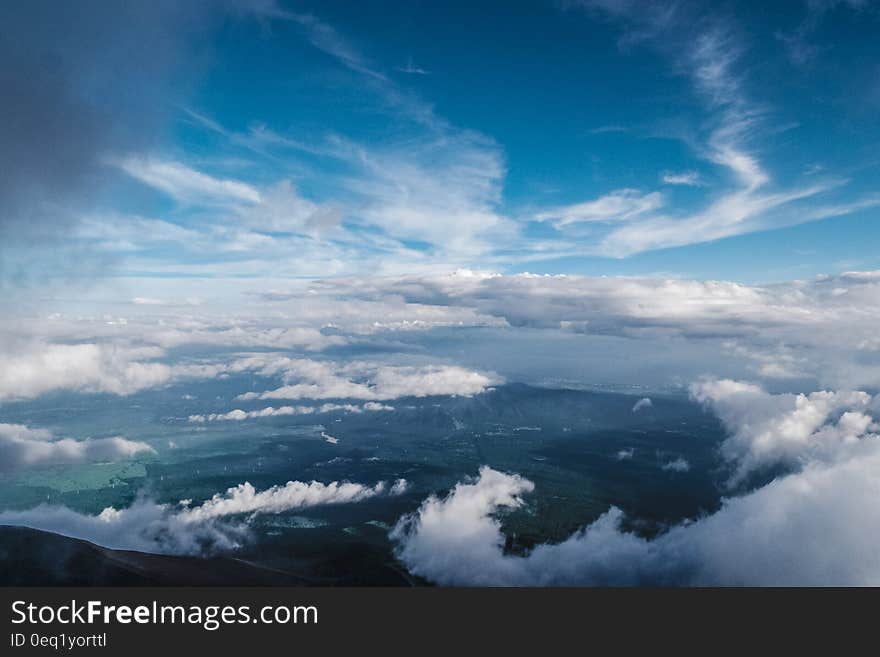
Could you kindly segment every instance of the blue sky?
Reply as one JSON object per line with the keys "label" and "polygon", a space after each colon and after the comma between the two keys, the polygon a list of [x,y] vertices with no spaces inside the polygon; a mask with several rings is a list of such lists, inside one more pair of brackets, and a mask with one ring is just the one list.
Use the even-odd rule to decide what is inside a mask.
{"label": "blue sky", "polygon": [[[400,4],[368,2],[258,5],[226,15],[180,48],[180,60],[162,80],[163,123],[147,149],[103,153],[102,194],[88,215],[142,217],[195,233],[150,244],[141,239],[112,254],[124,262],[113,275],[281,275],[315,277],[381,268],[393,272],[462,267],[511,273],[519,272],[678,276],[765,282],[877,267],[879,194],[876,184],[880,93],[876,7],[858,2],[784,3],[756,12],[729,3],[657,5],[625,2]],[[140,73],[116,79],[118,97],[137,96]],[[276,265],[293,256],[297,266]]]}
{"label": "blue sky", "polygon": [[[879,7],[872,2],[788,2],[757,9],[752,4],[610,0],[498,3],[308,3],[283,0],[206,0],[113,6],[105,0],[88,0],[75,8],[50,2],[0,10],[10,38],[0,41],[0,84],[10,88],[11,121],[0,122],[0,165],[9,174],[0,180],[0,326],[10,360],[26,342],[37,364],[18,359],[27,372],[42,372],[58,344],[91,350],[58,351],[57,359],[92,358],[96,377],[73,387],[115,390],[155,383],[157,360],[186,345],[241,349],[402,351],[494,371],[516,380],[584,379],[640,384],[683,385],[704,374],[754,375],[786,387],[878,385],[876,324],[880,290],[878,152],[880,125]],[[551,349],[522,372],[517,331],[546,336]]]}

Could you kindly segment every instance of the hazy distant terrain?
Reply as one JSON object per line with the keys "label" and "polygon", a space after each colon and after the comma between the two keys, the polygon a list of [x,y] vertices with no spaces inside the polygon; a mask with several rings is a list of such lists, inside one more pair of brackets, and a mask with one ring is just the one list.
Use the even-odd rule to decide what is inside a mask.
{"label": "hazy distant terrain", "polygon": [[[655,397],[650,408],[632,411],[639,396],[504,385],[475,397],[396,399],[394,410],[356,413],[340,411],[310,415],[199,423],[187,421],[193,411],[221,405],[216,393],[245,382],[226,381],[221,388],[208,383],[184,400],[173,389],[140,393],[124,400],[60,398],[18,405],[16,420],[49,426],[61,420],[70,431],[101,433],[103,425],[148,443],[155,451],[126,464],[92,464],[39,469],[3,477],[0,485],[6,509],[30,509],[40,504],[64,506],[84,514],[96,514],[106,507],[127,508],[141,496],[172,505],[187,497],[193,505],[246,480],[260,490],[292,480],[372,482],[405,478],[410,484],[405,494],[253,517],[248,521],[249,535],[235,551],[206,546],[204,554],[224,555],[228,561],[206,564],[202,570],[211,582],[227,572],[230,583],[260,583],[266,574],[258,569],[230,568],[230,557],[289,574],[290,579],[306,583],[404,584],[413,581],[394,557],[388,532],[402,514],[415,510],[427,495],[443,492],[483,465],[524,475],[536,482],[537,490],[528,505],[505,518],[511,550],[524,550],[540,542],[560,540],[615,505],[626,510],[634,526],[645,535],[718,506],[717,446],[723,435],[716,420],[684,396]],[[142,575],[136,567],[120,574],[121,563],[96,550],[86,561],[106,562],[114,567],[79,569],[76,578],[112,583],[129,578],[171,583],[199,575],[197,563],[189,575],[173,558],[150,560]],[[36,573],[40,551],[11,550],[4,557],[10,565],[27,553]],[[686,473],[663,467],[681,458],[691,467]],[[28,544],[38,546],[49,537],[27,534]],[[6,576],[21,579],[20,571],[10,567]],[[4,542],[20,539],[6,531]],[[321,437],[332,434],[335,444]],[[46,582],[56,575],[43,573]]]}

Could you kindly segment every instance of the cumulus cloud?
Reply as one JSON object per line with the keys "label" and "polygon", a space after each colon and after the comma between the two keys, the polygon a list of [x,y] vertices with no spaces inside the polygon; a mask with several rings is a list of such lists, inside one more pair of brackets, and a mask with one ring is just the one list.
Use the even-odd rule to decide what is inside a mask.
{"label": "cumulus cloud", "polygon": [[482,468],[478,480],[457,485],[446,498],[430,497],[418,511],[401,519],[392,532],[399,558],[414,573],[442,585],[474,586],[635,585],[734,586],[755,585],[876,586],[880,581],[880,555],[875,548],[880,537],[880,507],[875,503],[880,490],[880,449],[876,439],[864,442],[859,455],[832,463],[817,463],[740,497],[725,500],[719,511],[687,524],[678,525],[650,541],[622,529],[623,513],[615,507],[561,543],[539,545],[524,555],[504,553],[505,540],[497,514],[522,506],[533,485],[521,477]]}
{"label": "cumulus cloud", "polygon": [[199,554],[206,551],[233,549],[243,544],[249,535],[246,525],[240,522],[221,523],[217,522],[191,523],[169,506],[142,498],[123,510],[108,507],[96,515],[80,513],[68,507],[42,505],[28,510],[0,512],[0,524],[30,527],[92,542],[108,548],[172,554]]}
{"label": "cumulus cloud", "polygon": [[61,344],[29,341],[21,345],[11,345],[4,351],[0,351],[0,400],[26,399],[61,390],[89,393],[105,393],[123,396],[185,378],[212,378],[222,373],[223,367],[213,364],[184,363],[169,364],[156,360],[166,355],[164,349],[150,346],[133,346],[126,341],[95,343]]}
{"label": "cumulus cloud", "polygon": [[302,233],[316,235],[338,226],[343,216],[339,209],[331,206],[322,206],[302,197],[290,181],[284,180],[265,190],[260,195],[259,205],[245,209],[240,215],[247,225],[261,231]]}
{"label": "cumulus cloud", "polygon": [[330,403],[319,406],[297,406],[267,407],[257,410],[247,411],[236,409],[225,413],[195,414],[188,417],[189,422],[200,423],[218,421],[241,421],[249,419],[282,416],[328,413],[340,411],[350,413],[374,412],[379,411],[393,411],[395,407],[375,402],[368,402],[362,405],[344,404],[334,404]]}
{"label": "cumulus cloud", "polygon": [[53,344],[38,343],[27,345],[17,351],[0,351],[0,399],[14,399],[34,397],[51,391],[65,389],[86,392],[103,392],[123,395],[164,383],[171,378],[171,369],[168,365],[151,361],[163,352],[154,348],[96,344]]}
{"label": "cumulus cloud", "polygon": [[655,192],[644,194],[634,189],[621,189],[613,192],[594,200],[573,205],[566,206],[538,213],[535,218],[540,221],[552,221],[555,225],[560,227],[583,222],[601,222],[626,221],[656,210],[664,204],[663,196],[659,193]]}
{"label": "cumulus cloud", "polygon": [[[448,258],[470,257],[492,251],[497,243],[506,243],[516,238],[517,230],[511,221],[500,213],[501,194],[506,168],[502,149],[490,138],[475,131],[457,128],[435,115],[430,107],[422,103],[407,103],[418,122],[428,129],[423,137],[383,146],[344,142],[337,144],[335,154],[359,172],[358,178],[341,181],[349,190],[362,200],[364,206],[356,214],[361,220],[378,227],[396,240],[417,240],[430,244]],[[401,99],[401,94],[394,92],[394,98]]]}
{"label": "cumulus cloud", "polygon": [[[485,263],[515,263],[591,252],[617,256],[839,215],[878,204],[876,195],[805,208],[806,200],[837,187],[831,179],[777,191],[750,142],[762,115],[761,107],[745,95],[743,45],[722,18],[710,21],[702,10],[609,7],[612,3],[585,3],[642,32],[666,35],[673,69],[688,76],[709,110],[708,135],[695,135],[697,155],[718,168],[733,184],[695,211],[667,211],[664,193],[648,189],[613,189],[582,202],[538,211],[535,218],[560,228],[557,239],[533,240],[531,228],[504,216],[505,159],[502,147],[483,134],[455,127],[374,65],[330,25],[317,18],[284,10],[268,0],[225,0],[220,2],[165,3],[107,13],[102,2],[91,2],[75,16],[65,9],[6,12],[16,35],[0,52],[9,63],[0,73],[16,92],[11,111],[21,120],[2,134],[16,166],[2,198],[14,199],[14,228],[5,235],[30,234],[34,216],[57,217],[82,196],[76,216],[93,213],[113,195],[86,193],[116,181],[120,171],[187,206],[169,222],[125,217],[104,233],[130,223],[128,240],[100,240],[100,257],[135,273],[215,276],[219,274],[276,279]],[[359,93],[400,127],[396,138],[359,144],[331,129],[332,136],[304,140],[261,125],[239,135],[197,111],[177,109],[224,144],[198,161],[178,149],[181,162],[154,152],[147,137],[173,104],[154,101],[193,86],[181,78],[178,63],[203,59],[185,56],[210,43],[209,35],[228,15],[287,21],[297,26],[312,44],[347,69]],[[309,200],[302,190],[321,196],[321,186],[307,180],[300,191],[288,180],[276,180],[277,171],[304,166],[289,150],[321,159],[321,178],[339,195],[336,202]],[[693,171],[665,173],[665,184],[694,185],[699,179]],[[35,240],[57,244],[54,230],[39,230]],[[229,151],[239,156],[237,178],[229,173]],[[17,276],[27,264],[23,258],[7,270]],[[134,81],[120,94],[118,79]],[[258,157],[241,159],[240,148]],[[155,249],[158,240],[175,248]],[[333,239],[312,239],[332,232]]]}
{"label": "cumulus cloud", "polygon": [[89,462],[107,462],[125,459],[141,453],[154,451],[148,444],[119,437],[77,440],[67,438],[55,439],[50,431],[43,429],[37,429],[19,424],[0,423],[0,471],[16,471],[24,467],[70,464]]}
{"label": "cumulus cloud", "polygon": [[689,172],[671,173],[667,173],[662,176],[662,182],[669,185],[700,186],[702,183],[699,174],[694,171],[687,171]]}
{"label": "cumulus cloud", "polygon": [[[723,500],[718,511],[674,526],[650,540],[623,529],[623,512],[615,507],[559,544],[540,544],[523,554],[505,554],[500,515],[523,506],[534,485],[523,477],[482,467],[477,479],[458,484],[445,498],[430,496],[416,512],[402,517],[392,532],[398,556],[412,572],[445,585],[734,585],[796,585],[875,586],[880,584],[880,556],[874,546],[880,538],[880,508],[875,502],[880,490],[880,436],[873,418],[879,404],[862,392],[817,392],[809,395],[771,394],[752,384],[722,379],[694,384],[693,395],[715,409],[730,434],[721,451],[738,465],[739,476],[763,465],[785,463],[792,469],[759,488]],[[687,462],[679,458],[664,467],[673,470],[687,470]]]}
{"label": "cumulus cloud", "polygon": [[340,365],[335,363],[305,359],[278,358],[268,359],[256,356],[233,364],[233,368],[252,369],[266,376],[281,376],[288,384],[270,391],[247,393],[239,397],[244,400],[257,399],[317,399],[342,398],[380,401],[410,396],[419,397],[438,395],[453,395],[470,396],[481,393],[500,381],[499,377],[449,365],[397,366],[363,362],[356,362]]}
{"label": "cumulus cloud", "polygon": [[622,449],[617,452],[615,456],[618,461],[629,460],[633,459],[634,453],[634,448],[625,448],[627,449]]}
{"label": "cumulus cloud", "polygon": [[178,83],[188,86],[209,52],[210,34],[228,18],[271,17],[274,3],[263,0],[196,1],[188,3],[159,2],[121,6],[101,0],[90,0],[74,7],[65,3],[37,0],[24,6],[0,6],[0,21],[6,28],[0,48],[0,84],[4,90],[5,121],[0,126],[0,168],[5,172],[0,184],[0,248],[3,252],[0,284],[11,280],[13,289],[27,283],[95,274],[104,271],[108,261],[82,245],[72,244],[66,239],[82,213],[95,205],[114,178],[107,173],[107,158],[120,153],[149,150],[170,117],[171,103],[166,101]]}
{"label": "cumulus cloud", "polygon": [[880,318],[880,275],[876,272],[854,272],[767,285],[750,285],[729,281],[702,281],[668,278],[517,274],[511,275],[461,271],[452,274],[327,281],[318,290],[372,300],[395,298],[410,303],[448,308],[471,307],[481,316],[494,317],[513,327],[558,329],[587,334],[642,338],[680,336],[690,339],[719,340],[718,348],[736,357],[726,361],[742,363],[767,378],[816,379],[820,385],[838,388],[874,385],[880,372],[872,353],[880,349],[875,328]]}
{"label": "cumulus cloud", "polygon": [[287,482],[284,486],[274,486],[258,493],[251,484],[246,483],[230,488],[223,494],[217,494],[197,507],[187,508],[179,513],[189,522],[199,522],[220,517],[248,513],[279,513],[293,509],[331,504],[339,504],[359,502],[386,493],[395,495],[404,493],[407,488],[407,482],[400,478],[389,488],[385,482],[379,482],[372,487],[350,482],[333,482],[326,484],[315,481],[308,483],[296,481]]}
{"label": "cumulus cloud", "polygon": [[133,177],[148,185],[161,190],[179,201],[190,203],[223,204],[229,202],[259,203],[261,199],[259,191],[250,185],[234,180],[216,178],[188,167],[182,163],[143,158],[127,158],[119,163],[120,168]]}
{"label": "cumulus cloud", "polygon": [[[743,59],[749,47],[732,21],[709,5],[697,3],[640,3],[581,0],[575,3],[620,24],[626,45],[647,45],[668,59],[671,68],[690,79],[694,92],[709,114],[708,134],[698,134],[697,154],[725,174],[728,183],[725,188],[707,198],[703,206],[695,211],[661,211],[660,207],[636,214],[629,221],[614,225],[599,241],[596,253],[612,257],[625,257],[639,252],[698,243],[845,214],[880,203],[880,199],[871,193],[854,202],[837,200],[826,207],[807,206],[805,200],[833,193],[843,181],[829,179],[778,189],[772,175],[758,157],[754,143],[761,134],[767,109],[762,103],[750,97],[747,81],[748,69]],[[664,175],[663,183],[694,185],[700,180],[691,172]],[[633,194],[647,197],[651,192],[634,190]]]}
{"label": "cumulus cloud", "polygon": [[691,385],[691,394],[697,400],[708,405],[719,417],[730,435],[722,445],[722,455],[737,466],[731,482],[736,484],[754,470],[779,465],[791,468],[814,461],[838,458],[841,452],[858,445],[861,438],[875,425],[868,411],[872,396],[860,391],[840,392],[819,391],[808,394],[770,394],[757,385],[731,380],[707,380]]}
{"label": "cumulus cloud", "polygon": [[[331,205],[323,206],[302,197],[290,180],[282,180],[270,186],[260,187],[237,179],[214,176],[180,162],[140,157],[128,157],[118,162],[118,167],[133,178],[168,195],[180,205],[210,208],[221,221],[211,229],[202,232],[175,227],[178,241],[185,241],[184,232],[196,236],[198,240],[190,245],[205,252],[206,242],[210,242],[218,251],[229,250],[235,251],[257,249],[274,243],[273,238],[265,233],[286,233],[315,236],[338,227],[343,215],[340,209]],[[91,223],[91,232],[105,233],[120,232],[117,226],[105,221]],[[131,241],[136,245],[146,246],[157,240],[155,235],[134,235]],[[121,244],[111,242],[108,246],[117,247]]]}
{"label": "cumulus cloud", "polygon": [[682,457],[679,457],[671,461],[667,462],[662,465],[662,470],[674,472],[688,472],[690,469],[690,465],[688,461]]}
{"label": "cumulus cloud", "polygon": [[49,341],[7,330],[4,336],[6,343],[0,346],[0,399],[28,399],[59,390],[126,395],[186,378],[213,378],[226,371],[226,366],[214,362],[168,361],[166,349],[186,345],[196,345],[249,348],[258,347],[318,349],[331,345],[343,344],[346,339],[336,336],[324,336],[317,327],[275,327],[215,324],[192,320],[139,322],[106,317],[99,322],[68,322],[57,320],[37,325],[25,324],[32,334],[44,333],[70,342]]}
{"label": "cumulus cloud", "polygon": [[[287,385],[276,390],[246,395],[243,399],[319,399],[342,398],[381,401],[403,396],[456,395],[476,395],[501,380],[498,376],[451,365],[396,366],[365,362],[337,363],[265,353],[242,357],[173,361],[168,358],[167,348],[189,344],[236,347],[317,348],[346,343],[345,337],[322,334],[319,329],[304,327],[251,328],[243,326],[218,329],[189,327],[182,329],[161,321],[151,330],[144,322],[134,325],[124,318],[107,318],[99,325],[52,327],[69,339],[87,337],[102,341],[67,343],[46,341],[11,333],[10,342],[0,349],[0,399],[27,399],[58,390],[125,395],[184,379],[207,379],[253,371],[266,377],[280,377]],[[358,410],[383,410],[373,406],[363,406]],[[284,409],[281,414],[310,411]],[[152,344],[148,346],[135,346],[144,341]]]}
{"label": "cumulus cloud", "polygon": [[[340,279],[303,284],[292,290],[256,292],[266,311],[262,317],[199,316],[181,312],[153,316],[155,305],[134,305],[130,316],[76,318],[60,315],[48,320],[0,320],[0,399],[32,397],[58,389],[126,394],[186,377],[207,377],[236,372],[220,356],[206,362],[173,362],[165,351],[185,346],[207,346],[241,350],[257,349],[319,351],[374,339],[385,340],[390,332],[452,327],[537,328],[594,335],[644,339],[682,337],[673,344],[683,349],[712,348],[731,357],[708,363],[705,371],[741,379],[749,368],[763,379],[818,381],[819,387],[854,388],[872,385],[880,374],[874,353],[880,350],[875,328],[880,318],[880,276],[875,272],[856,272],[769,285],[749,285],[728,281],[697,281],[672,278],[506,275],[461,270],[451,274]],[[391,388],[410,387],[414,394],[474,394],[500,380],[496,375],[437,365],[417,365],[411,370],[329,364],[302,358],[266,376],[288,376],[283,393],[293,400],[311,395],[380,401],[402,391]],[[246,370],[260,373],[267,363]],[[142,299],[167,298],[164,293]]]}
{"label": "cumulus cloud", "polygon": [[383,482],[370,486],[349,482],[305,482],[293,481],[258,492],[250,483],[240,484],[193,507],[186,499],[176,506],[161,504],[142,498],[123,510],[108,507],[96,515],[82,514],[67,507],[42,505],[29,510],[0,512],[0,524],[24,526],[53,532],[90,541],[109,548],[173,554],[198,554],[210,551],[235,549],[249,539],[248,517],[265,513],[278,513],[323,505],[357,503],[383,494],[398,495],[406,491],[408,485],[405,480],[399,480],[390,486]]}
{"label": "cumulus cloud", "polygon": [[[776,322],[809,322],[812,308],[807,298],[791,289],[752,286],[726,281],[702,281],[654,278],[519,274],[507,276],[480,272],[460,271],[448,275],[332,281],[322,284],[336,293],[375,299],[400,294],[407,302],[443,306],[461,305],[476,308],[480,313],[503,318],[509,325],[542,328],[564,328],[586,332],[631,335],[653,328],[690,334],[738,334],[755,326],[766,326]],[[799,284],[791,288],[807,287]]]}
{"label": "cumulus cloud", "polygon": [[632,409],[633,414],[646,409],[653,407],[652,399],[646,397],[638,400],[634,405]]}
{"label": "cumulus cloud", "polygon": [[810,367],[809,359],[806,354],[798,355],[795,350],[783,344],[777,346],[763,347],[744,344],[735,340],[725,342],[721,345],[727,352],[743,359],[748,363],[750,368],[764,379],[794,379],[803,378]]}

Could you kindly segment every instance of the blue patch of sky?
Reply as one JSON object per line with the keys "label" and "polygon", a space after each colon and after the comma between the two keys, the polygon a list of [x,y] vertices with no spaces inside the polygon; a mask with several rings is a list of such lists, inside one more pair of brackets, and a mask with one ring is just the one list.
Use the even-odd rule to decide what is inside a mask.
{"label": "blue patch of sky", "polygon": [[[707,161],[704,143],[719,115],[698,95],[687,72],[649,43],[621,41],[626,28],[593,13],[535,2],[406,4],[321,2],[312,6],[290,5],[292,10],[316,15],[358,60],[351,66],[311,42],[309,30],[298,21],[227,21],[218,33],[199,85],[181,84],[180,97],[170,99],[177,116],[161,154],[213,175],[264,185],[290,178],[303,196],[318,201],[353,202],[357,195],[340,182],[358,177],[356,162],[333,155],[336,137],[380,150],[438,133],[420,111],[457,130],[473,131],[489,138],[480,146],[498,151],[505,166],[498,212],[522,222],[524,240],[553,238],[555,230],[546,223],[528,223],[540,209],[587,201],[617,189],[662,190],[670,214],[685,214],[705,206],[729,181],[731,173]],[[744,146],[770,174],[773,188],[802,185],[821,176],[848,181],[816,204],[846,203],[877,191],[880,90],[876,12],[839,5],[812,18],[805,4],[784,4],[729,12],[744,53],[735,70],[748,102],[762,117]],[[876,244],[878,208],[869,208],[847,216],[614,259],[573,252],[562,257],[494,265],[497,270],[600,274],[676,273],[706,278],[773,280],[878,264],[869,244]],[[210,222],[210,212],[177,204],[121,174],[112,199],[116,209],[188,224]],[[701,186],[664,186],[662,176],[672,172],[695,172]],[[429,244],[410,239],[405,246],[428,251]]]}

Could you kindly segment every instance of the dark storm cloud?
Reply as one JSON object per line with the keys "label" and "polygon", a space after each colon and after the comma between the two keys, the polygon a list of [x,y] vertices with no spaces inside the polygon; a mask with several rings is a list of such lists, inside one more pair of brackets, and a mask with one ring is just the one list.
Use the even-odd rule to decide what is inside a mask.
{"label": "dark storm cloud", "polygon": [[160,133],[175,103],[170,89],[185,90],[207,61],[209,33],[225,19],[243,16],[272,17],[275,5],[267,2],[237,0],[185,2],[166,0],[127,3],[93,0],[66,3],[38,0],[31,2],[8,2],[0,4],[0,177],[0,249],[0,260],[0,278],[9,278],[21,256],[13,250],[25,244],[32,248],[57,244],[78,213],[88,208],[103,188],[109,172],[104,163],[111,155],[147,148]]}

